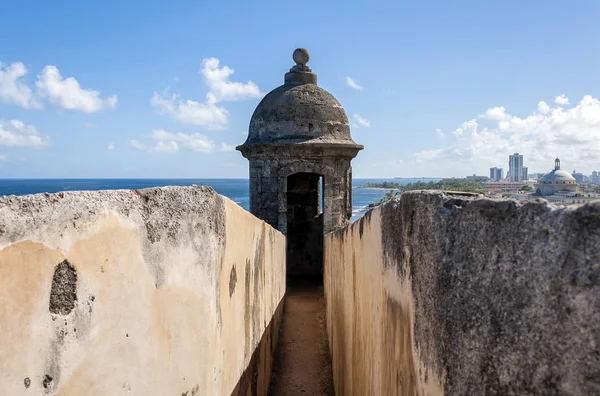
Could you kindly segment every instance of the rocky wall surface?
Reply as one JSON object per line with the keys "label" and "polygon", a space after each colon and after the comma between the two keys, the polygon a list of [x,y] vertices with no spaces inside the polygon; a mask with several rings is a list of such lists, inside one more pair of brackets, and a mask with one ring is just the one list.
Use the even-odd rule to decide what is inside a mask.
{"label": "rocky wall surface", "polygon": [[[352,213],[351,193],[352,187],[352,177],[350,159],[345,157],[326,157],[321,153],[326,151],[309,147],[295,146],[291,148],[283,147],[273,152],[275,158],[250,159],[250,211],[255,215],[287,235],[287,189],[288,177],[298,173],[311,173],[324,177],[324,213],[323,226],[326,233],[346,225]],[[315,151],[322,155],[315,155]]]}
{"label": "rocky wall surface", "polygon": [[0,395],[183,395],[265,395],[270,381],[271,356],[276,344],[285,287],[285,240],[282,234],[207,187],[167,187],[152,189],[41,194],[18,197],[0,197]]}
{"label": "rocky wall surface", "polygon": [[341,230],[326,235],[324,264],[328,338],[332,355],[335,387],[339,395],[600,395],[600,202],[577,207],[556,207],[542,201],[522,203],[440,192],[410,192],[371,211],[360,220]]}

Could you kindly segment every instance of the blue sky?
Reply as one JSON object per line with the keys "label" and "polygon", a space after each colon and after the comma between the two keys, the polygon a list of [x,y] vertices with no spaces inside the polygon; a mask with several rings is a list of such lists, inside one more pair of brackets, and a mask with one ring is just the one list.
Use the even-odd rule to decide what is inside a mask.
{"label": "blue sky", "polygon": [[600,1],[364,1],[360,2],[274,1],[85,1],[42,2],[25,0],[1,5],[0,17],[0,177],[248,177],[248,162],[230,147],[244,142],[250,117],[261,96],[283,83],[283,75],[294,64],[290,56],[296,47],[307,47],[312,55],[309,65],[319,76],[319,84],[339,99],[351,120],[354,140],[366,147],[353,162],[354,177],[464,176],[471,173],[486,174],[491,166],[508,167],[508,154],[522,152],[530,172],[549,171],[557,155],[566,169],[587,172],[600,169],[600,52],[596,46],[600,39]]}

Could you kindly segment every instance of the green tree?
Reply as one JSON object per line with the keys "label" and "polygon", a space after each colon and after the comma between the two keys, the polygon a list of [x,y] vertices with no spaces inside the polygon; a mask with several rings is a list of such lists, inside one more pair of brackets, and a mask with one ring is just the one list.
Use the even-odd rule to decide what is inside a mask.
{"label": "green tree", "polygon": [[416,182],[398,186],[396,191],[388,191],[380,201],[375,205],[378,205],[395,197],[406,191],[425,190],[431,190],[454,191],[463,192],[484,193],[484,190],[480,182],[472,181],[464,179],[454,178],[450,178],[446,179],[443,179],[437,182],[430,181],[428,182]]}
{"label": "green tree", "polygon": [[381,183],[367,183],[362,186],[358,187],[361,188],[377,188],[396,189],[402,186],[401,185],[401,184],[393,182],[386,182],[388,181]]}

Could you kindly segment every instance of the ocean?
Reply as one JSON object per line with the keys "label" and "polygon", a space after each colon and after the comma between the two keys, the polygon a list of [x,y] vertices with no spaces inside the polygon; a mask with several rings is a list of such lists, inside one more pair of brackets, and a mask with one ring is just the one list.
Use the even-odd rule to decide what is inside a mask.
{"label": "ocean", "polygon": [[[150,187],[173,186],[191,186],[192,184],[210,186],[218,193],[227,197],[239,204],[244,209],[249,210],[249,179],[1,179],[0,184],[0,196],[7,195],[18,195],[42,193],[54,193],[62,191],[133,189],[138,189]],[[386,191],[381,189],[357,188],[367,183],[381,183],[385,181],[406,184],[420,179],[406,178],[408,179],[353,179],[353,214],[351,221],[360,218],[368,208],[369,204],[378,202],[384,195]]]}

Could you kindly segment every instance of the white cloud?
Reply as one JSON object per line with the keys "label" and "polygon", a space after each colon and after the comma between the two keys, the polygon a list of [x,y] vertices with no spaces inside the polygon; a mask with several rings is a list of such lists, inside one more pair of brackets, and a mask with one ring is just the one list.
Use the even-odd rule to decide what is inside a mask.
{"label": "white cloud", "polygon": [[473,119],[463,123],[462,126],[456,129],[452,132],[453,135],[457,137],[462,137],[464,133],[472,133],[477,134],[477,123],[475,119]]}
{"label": "white cloud", "polygon": [[9,121],[0,121],[0,146],[13,147],[26,147],[37,148],[45,146],[49,143],[49,137],[40,135],[35,126],[25,124],[21,121],[17,120],[11,120]]}
{"label": "white cloud", "polygon": [[490,167],[499,166],[508,167],[508,155],[517,152],[524,155],[524,161],[530,172],[545,172],[552,168],[554,159],[558,156],[568,168],[589,171],[597,168],[600,151],[600,101],[586,94],[576,106],[564,110],[560,105],[552,108],[544,102],[538,103],[537,110],[522,118],[508,113],[503,107],[488,109],[480,121],[473,119],[464,123],[453,132],[454,140],[443,148],[432,148],[415,153],[415,159],[424,173],[446,176],[456,176],[486,172]]}
{"label": "white cloud", "polygon": [[214,97],[215,102],[228,101],[234,101],[258,98],[264,95],[259,88],[254,82],[250,81],[246,83],[232,82],[229,81],[229,76],[234,73],[234,70],[226,66],[219,68],[220,59],[214,58],[203,59],[203,68],[200,73],[204,76],[206,82],[211,91],[206,95],[208,100],[209,95]]}
{"label": "white cloud", "polygon": [[183,101],[179,99],[179,95],[173,94],[170,98],[155,92],[151,99],[151,103],[157,110],[158,114],[171,116],[175,120],[184,124],[197,125],[203,126],[210,130],[215,130],[222,129],[227,125],[229,113],[225,108],[217,106],[215,102],[207,100],[204,104],[191,100]]}
{"label": "white cloud", "polygon": [[7,159],[8,158],[4,155],[0,154],[0,161],[6,161]]}
{"label": "white cloud", "polygon": [[505,108],[502,106],[498,106],[500,107],[496,107],[488,109],[482,117],[485,118],[492,120],[503,120],[507,118],[507,114],[505,112]]}
{"label": "white cloud", "polygon": [[179,149],[179,145],[174,141],[160,141],[156,143],[156,144],[152,150],[152,151],[164,153],[173,153],[178,151]]}
{"label": "white cloud", "polygon": [[362,126],[366,127],[370,127],[371,123],[370,121],[366,119],[355,113],[353,116],[357,123]]}
{"label": "white cloud", "polygon": [[361,91],[363,90],[363,87],[359,85],[351,78],[347,76],[346,79],[346,84],[350,87],[356,90]]}
{"label": "white cloud", "polygon": [[173,133],[162,130],[154,130],[150,137],[156,141],[155,145],[153,146],[145,144],[136,140],[131,141],[132,146],[137,149],[150,152],[171,153],[177,152],[181,149],[207,153],[214,151],[215,147],[215,143],[205,136],[197,133],[191,134],[177,133]]}
{"label": "white cloud", "polygon": [[48,65],[41,71],[35,84],[37,92],[33,92],[31,88],[20,80],[29,72],[22,62],[16,62],[9,65],[0,62],[0,101],[10,104],[15,104],[26,109],[43,109],[42,99],[45,99],[56,107],[88,113],[97,112],[105,108],[115,108],[117,101],[116,95],[103,99],[98,91],[82,88],[77,80],[73,77],[63,78],[56,66]]}
{"label": "white cloud", "polygon": [[97,112],[106,108],[112,108],[116,107],[117,99],[116,95],[103,99],[98,91],[82,88],[77,80],[73,77],[63,78],[56,66],[50,65],[45,67],[39,75],[36,84],[39,95],[47,99],[51,103],[57,107],[69,110],[80,111],[86,113],[92,113]]}
{"label": "white cloud", "polygon": [[542,114],[547,114],[550,110],[550,106],[544,101],[540,101],[537,106],[538,112]]}
{"label": "white cloud", "polygon": [[216,58],[208,58],[203,60],[203,67],[201,73],[209,90],[203,102],[191,100],[181,100],[178,94],[170,95],[166,92],[162,94],[155,92],[150,101],[160,115],[169,115],[175,120],[184,124],[199,125],[211,130],[224,129],[228,123],[229,113],[224,107],[217,105],[221,102],[230,101],[237,101],[258,98],[264,95],[256,84],[251,81],[244,83],[229,81],[229,77],[234,73],[234,69],[225,66],[219,67],[220,61]]}
{"label": "white cloud", "polygon": [[113,143],[109,143],[108,147],[106,148],[109,150],[114,150],[115,147]]}
{"label": "white cloud", "polygon": [[569,99],[564,95],[566,94],[562,94],[560,95],[555,97],[555,103],[559,105],[565,105],[569,104]]}
{"label": "white cloud", "polygon": [[[159,143],[169,144],[171,152],[176,151],[174,143],[181,145],[181,148],[199,152],[212,152],[215,146],[213,142],[205,136],[197,133],[192,134],[176,133],[172,133],[162,130],[155,130],[152,134],[152,138],[159,141]],[[164,148],[165,150],[170,150],[168,149]]]}
{"label": "white cloud", "polygon": [[445,138],[446,136],[444,132],[441,129],[437,128],[435,130],[437,136],[441,138]]}
{"label": "white cloud", "polygon": [[130,143],[133,148],[140,150],[147,150],[147,146],[144,144],[136,140],[131,140]]}
{"label": "white cloud", "polygon": [[219,151],[226,152],[234,151],[235,150],[235,146],[234,145],[230,145],[225,143],[222,143],[221,142]]}
{"label": "white cloud", "polygon": [[16,62],[9,65],[0,62],[0,100],[5,103],[18,105],[26,109],[37,109],[42,108],[42,105],[35,96],[30,88],[25,84],[19,80],[29,72],[22,62]]}

